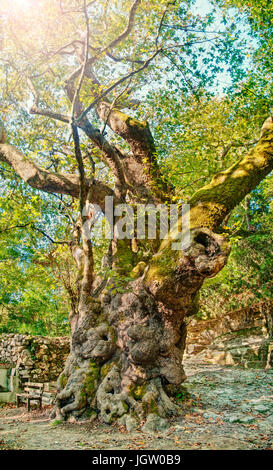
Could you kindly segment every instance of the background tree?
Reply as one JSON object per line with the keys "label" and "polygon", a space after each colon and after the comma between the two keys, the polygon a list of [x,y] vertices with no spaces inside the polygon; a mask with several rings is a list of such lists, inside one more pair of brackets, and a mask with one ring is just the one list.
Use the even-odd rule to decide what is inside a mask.
{"label": "background tree", "polygon": [[[11,9],[3,1],[2,34],[3,119],[11,144],[5,142],[5,132],[1,129],[0,160],[32,188],[59,196],[66,211],[73,208],[73,214],[67,214],[71,231],[71,238],[63,228],[57,234],[65,237],[57,239],[38,227],[42,234],[54,244],[67,245],[74,257],[78,269],[75,300],[70,316],[71,332],[71,352],[59,381],[59,392],[57,398],[57,415],[63,419],[96,413],[106,422],[130,412],[144,417],[151,413],[167,416],[177,413],[179,408],[171,398],[185,378],[182,363],[186,334],[186,318],[198,310],[198,293],[205,279],[215,276],[226,263],[230,250],[226,235],[221,234],[222,226],[233,210],[270,172],[273,166],[273,123],[268,121],[260,136],[257,130],[253,141],[246,122],[242,117],[241,135],[236,126],[236,117],[230,119],[228,98],[207,98],[214,78],[224,71],[228,60],[234,66],[242,61],[240,41],[233,37],[234,22],[227,23],[227,15],[220,16],[221,10],[213,9],[202,16],[194,13],[194,2],[98,1],[39,1],[34,10],[28,0]],[[122,240],[114,237],[108,246],[104,243],[103,272],[97,273],[98,259],[94,244],[82,228],[89,218],[83,210],[87,203],[97,204],[104,214],[106,196],[113,196],[115,203],[157,203],[172,204],[183,196],[191,205],[191,245],[187,250],[174,251],[171,244],[179,235],[181,220],[171,228],[167,240]],[[186,185],[195,182],[194,191],[185,192],[175,177],[175,171],[165,171],[172,162],[165,161],[168,146],[160,134],[157,146],[145,117],[145,105],[136,109],[146,98],[152,88],[160,90],[167,81],[175,95],[181,82],[182,104],[185,108],[180,130],[185,139],[181,148],[188,157],[187,167],[191,162],[192,180],[185,176]],[[215,103],[218,108],[218,122],[225,116],[222,124],[230,133],[223,131],[214,136],[198,120],[199,109],[209,112],[213,120]],[[205,138],[207,143],[201,154],[201,166],[196,165],[197,151]],[[182,165],[179,151],[173,154],[176,168]],[[209,169],[204,168],[203,161],[210,154]],[[238,67],[236,79],[244,77],[244,71]],[[187,143],[194,133],[196,128],[196,135],[192,146]],[[217,165],[211,157],[213,147],[217,156]],[[79,200],[79,214],[75,215],[75,203]],[[236,150],[231,158],[229,152],[231,148]],[[226,163],[232,164],[227,170],[223,169]],[[30,104],[30,115],[25,111]],[[200,177],[194,172],[202,170]]]}

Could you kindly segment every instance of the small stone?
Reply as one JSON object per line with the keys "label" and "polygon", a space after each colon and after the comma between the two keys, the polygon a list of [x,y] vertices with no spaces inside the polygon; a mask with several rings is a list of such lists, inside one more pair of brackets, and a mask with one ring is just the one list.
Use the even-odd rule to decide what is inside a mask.
{"label": "small stone", "polygon": [[241,417],[239,422],[245,424],[251,423],[255,421],[254,417],[250,416],[244,416],[246,417]]}
{"label": "small stone", "polygon": [[227,422],[232,423],[240,422],[240,417],[238,415],[234,414],[226,416],[222,419]]}
{"label": "small stone", "polygon": [[248,412],[252,409],[251,408],[249,405],[245,404],[243,404],[240,408],[242,412]]}
{"label": "small stone", "polygon": [[220,416],[212,412],[206,412],[203,414],[203,418],[207,419],[211,419],[216,420],[220,418]]}
{"label": "small stone", "polygon": [[165,419],[160,417],[160,416],[153,414],[148,414],[146,422],[142,428],[143,433],[144,432],[152,433],[155,431],[163,432],[169,429],[169,423]]}
{"label": "small stone", "polygon": [[126,426],[126,420],[127,416],[125,415],[121,416],[118,420],[118,424],[121,426]]}
{"label": "small stone", "polygon": [[250,416],[243,415],[237,414],[232,414],[225,417],[224,416],[224,421],[231,423],[240,423],[245,424],[253,422],[255,419],[254,417]]}
{"label": "small stone", "polygon": [[260,413],[264,413],[270,410],[270,406],[268,405],[262,404],[258,404],[253,406],[254,410]]}

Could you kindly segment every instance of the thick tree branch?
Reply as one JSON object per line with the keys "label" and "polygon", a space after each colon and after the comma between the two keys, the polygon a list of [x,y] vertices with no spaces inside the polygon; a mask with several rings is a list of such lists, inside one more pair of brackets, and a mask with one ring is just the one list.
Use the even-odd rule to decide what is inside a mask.
{"label": "thick tree branch", "polygon": [[124,170],[122,162],[120,158],[121,152],[114,146],[110,144],[100,131],[94,128],[85,117],[78,125],[96,146],[101,150],[102,154],[102,159],[106,165],[110,168],[113,173],[115,180],[116,185],[115,192],[117,198],[122,199],[126,191],[126,183],[124,175]]}
{"label": "thick tree branch", "polygon": [[16,149],[15,147],[8,144],[0,144],[0,160],[5,163],[11,166],[20,177],[27,183],[34,188],[43,190],[43,191],[51,193],[52,192],[66,194],[70,195],[77,198],[79,194],[79,178],[75,175],[69,175],[52,173],[40,167],[34,163],[29,161],[20,150]]}
{"label": "thick tree branch", "polygon": [[[40,167],[26,158],[22,152],[11,145],[7,144],[0,144],[0,161],[1,161],[11,166],[20,178],[34,188],[50,193],[55,193],[64,194],[78,198],[80,185],[79,182],[79,177],[75,175],[56,173],[51,172]],[[90,202],[97,204],[104,210],[104,200],[106,195],[113,195],[113,190],[103,183],[96,181],[86,179],[86,186],[90,196]]]}
{"label": "thick tree branch", "polygon": [[230,211],[243,200],[245,196],[257,186],[273,169],[273,122],[267,126],[267,130],[262,136],[257,145],[247,153],[243,159],[237,162],[228,169],[217,174],[209,184],[197,191],[190,201],[191,207],[191,223],[192,227],[205,226],[213,230],[216,230]]}
{"label": "thick tree branch", "polygon": [[36,104],[33,104],[29,112],[32,114],[40,115],[46,117],[53,118],[51,119],[57,120],[64,123],[69,123],[70,120],[68,116],[46,109],[39,108]]}
{"label": "thick tree branch", "polygon": [[130,34],[132,30],[134,25],[134,21],[138,5],[141,3],[141,0],[135,0],[131,7],[128,18],[128,22],[127,25],[120,35],[113,40],[108,43],[102,50],[101,52],[105,52],[114,48],[115,47],[126,38]]}
{"label": "thick tree branch", "polygon": [[154,140],[147,122],[142,122],[135,119],[114,107],[107,101],[102,101],[97,105],[96,110],[100,118],[118,135],[128,142],[131,148],[132,154],[123,159],[124,172],[126,181],[129,185],[133,185],[136,191],[142,193],[143,197],[156,201],[171,199],[173,188],[164,179],[161,173],[157,160],[157,151],[155,145]]}
{"label": "thick tree branch", "polygon": [[134,22],[136,13],[138,7],[141,2],[141,0],[135,0],[132,5],[129,12],[127,24],[125,28],[117,37],[112,40],[105,46],[99,50],[98,54],[95,55],[92,59],[93,62],[98,58],[109,51],[116,47],[121,42],[128,37],[132,30],[134,26]]}
{"label": "thick tree branch", "polygon": [[141,122],[133,118],[116,108],[111,108],[111,103],[103,101],[97,105],[96,109],[99,116],[102,120],[108,124],[111,129],[129,143],[133,153],[136,156],[148,157],[155,153],[155,147],[152,135],[148,125],[146,122]]}
{"label": "thick tree branch", "polygon": [[89,236],[88,237],[82,228],[88,220],[88,216],[83,210],[88,200],[88,192],[85,183],[85,171],[81,152],[79,136],[77,127],[72,122],[72,132],[74,144],[75,156],[77,161],[80,180],[80,190],[79,194],[80,204],[81,236],[82,242],[82,254],[81,259],[83,275],[80,283],[79,312],[83,313],[87,313],[89,309],[89,302],[94,276],[94,260],[92,243]]}

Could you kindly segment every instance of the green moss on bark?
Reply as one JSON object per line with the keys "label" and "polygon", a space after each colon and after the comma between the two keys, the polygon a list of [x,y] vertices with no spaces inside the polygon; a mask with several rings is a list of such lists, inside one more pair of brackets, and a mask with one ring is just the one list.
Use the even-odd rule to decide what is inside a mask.
{"label": "green moss on bark", "polygon": [[102,366],[100,371],[101,379],[104,379],[106,376],[111,370],[115,364],[114,362],[111,362],[107,363]]}
{"label": "green moss on bark", "polygon": [[147,416],[150,414],[159,414],[158,409],[158,407],[156,401],[153,399],[148,400],[150,401],[143,401],[141,405],[145,416]]}
{"label": "green moss on bark", "polygon": [[213,230],[217,229],[227,214],[252,190],[256,187],[259,183],[273,168],[273,125],[271,125],[271,129],[245,157],[241,161],[237,162],[228,169],[215,175],[210,183],[196,192],[190,201],[191,208],[191,228],[206,226]]}
{"label": "green moss on bark", "polygon": [[98,366],[95,362],[91,361],[89,366],[89,370],[86,374],[85,380],[84,381],[82,385],[81,394],[81,400],[83,405],[88,401],[86,400],[90,401],[94,396],[97,388],[97,384],[100,376],[100,370]]}
{"label": "green moss on bark", "polygon": [[62,389],[65,388],[66,384],[67,384],[68,380],[67,376],[63,373],[62,373],[59,378],[59,383]]}
{"label": "green moss on bark", "polygon": [[129,392],[132,397],[136,400],[142,400],[145,394],[147,389],[147,385],[145,384],[141,385],[132,385]]}

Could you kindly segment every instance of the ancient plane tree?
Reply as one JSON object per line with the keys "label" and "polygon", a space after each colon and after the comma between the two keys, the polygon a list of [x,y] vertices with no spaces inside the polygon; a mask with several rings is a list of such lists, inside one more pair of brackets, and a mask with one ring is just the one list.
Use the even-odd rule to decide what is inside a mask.
{"label": "ancient plane tree", "polygon": [[[210,182],[196,192],[190,199],[191,245],[183,250],[172,250],[172,243],[178,236],[181,221],[171,228],[168,239],[118,239],[115,235],[110,241],[104,264],[110,274],[105,278],[95,272],[93,245],[83,228],[90,215],[84,211],[86,204],[96,204],[104,214],[106,196],[112,196],[115,204],[170,204],[175,202],[175,188],[162,174],[156,146],[148,123],[134,118],[136,102],[133,98],[136,76],[145,82],[145,72],[153,69],[153,64],[173,47],[189,47],[201,37],[189,37],[185,23],[191,18],[186,7],[180,14],[183,45],[174,45],[163,36],[164,24],[177,13],[175,2],[155,2],[157,9],[150,11],[149,2],[133,1],[115,7],[108,1],[39,2],[44,18],[39,20],[34,12],[25,17],[24,29],[17,17],[18,30],[7,16],[4,20],[3,61],[6,66],[7,79],[14,83],[14,75],[22,82],[27,96],[14,98],[12,86],[6,88],[6,96],[18,102],[23,99],[31,115],[52,128],[52,123],[63,126],[63,146],[55,151],[65,152],[65,139],[70,140],[70,161],[57,172],[46,169],[26,156],[26,152],[9,143],[9,120],[1,129],[0,160],[11,167],[25,183],[41,191],[68,196],[79,200],[79,217],[71,232],[70,246],[79,272],[77,307],[70,316],[71,330],[71,351],[59,380],[56,410],[57,417],[64,419],[97,415],[106,422],[130,414],[144,419],[150,414],[167,417],[180,412],[173,398],[185,378],[182,362],[186,336],[186,319],[198,311],[198,293],[205,279],[216,275],[226,263],[230,250],[228,239],[221,232],[221,223],[233,209],[273,169],[273,124],[269,118],[258,142],[242,159],[226,170],[216,174]],[[136,47],[143,21],[149,14],[153,15],[150,26],[153,31],[145,40],[148,45],[144,55]],[[95,177],[93,171],[93,151],[111,175],[110,183]],[[46,43],[44,33],[38,41],[37,24],[49,30]],[[116,289],[116,277],[123,282],[123,289]],[[111,17],[121,22],[111,27]],[[73,162],[75,171],[71,171],[71,157]],[[115,135],[125,144],[118,144]],[[108,75],[112,66],[113,76]]]}

